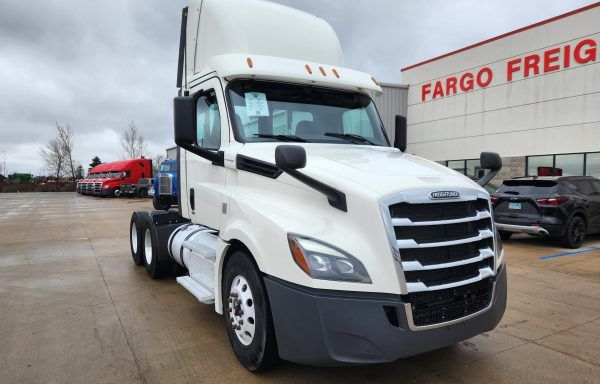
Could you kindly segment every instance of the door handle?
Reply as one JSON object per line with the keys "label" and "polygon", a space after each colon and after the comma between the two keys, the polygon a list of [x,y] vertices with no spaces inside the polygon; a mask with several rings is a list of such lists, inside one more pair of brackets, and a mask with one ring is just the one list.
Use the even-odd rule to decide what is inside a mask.
{"label": "door handle", "polygon": [[190,190],[190,196],[189,198],[190,206],[193,212],[195,209],[195,195],[194,190],[192,187]]}

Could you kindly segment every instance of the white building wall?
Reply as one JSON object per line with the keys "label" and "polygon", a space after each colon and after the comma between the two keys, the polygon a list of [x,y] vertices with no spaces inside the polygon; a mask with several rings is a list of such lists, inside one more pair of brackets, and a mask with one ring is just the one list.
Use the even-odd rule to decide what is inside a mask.
{"label": "white building wall", "polygon": [[[481,151],[495,151],[506,157],[542,154],[600,151],[600,8],[599,4],[592,8],[553,21],[402,71],[402,81],[410,85],[408,96],[408,152],[439,161],[444,160],[478,158]],[[486,66],[493,72],[493,78],[489,85],[465,92],[457,88],[457,93],[431,99],[435,84],[439,79],[444,85],[449,77],[459,78],[467,72],[476,73]],[[515,72],[511,81],[507,79],[508,61],[539,53],[540,59],[540,74],[524,77],[522,61],[520,71]],[[577,63],[573,56],[575,45],[589,38],[596,44],[594,58],[586,63]],[[544,52],[559,47],[561,52],[550,55],[559,59],[551,65],[559,64],[560,68],[543,73]],[[430,93],[422,100],[423,84],[431,84]],[[564,66],[565,55],[570,57],[569,68]],[[565,45],[570,45],[570,55],[565,54]],[[584,48],[592,49],[592,44],[585,44]]]}

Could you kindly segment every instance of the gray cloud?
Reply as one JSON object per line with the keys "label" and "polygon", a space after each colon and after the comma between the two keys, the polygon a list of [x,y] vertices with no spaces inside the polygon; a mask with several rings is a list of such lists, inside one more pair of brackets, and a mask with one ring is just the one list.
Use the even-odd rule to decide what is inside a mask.
{"label": "gray cloud", "polygon": [[[5,150],[9,171],[44,172],[38,149],[54,135],[54,122],[70,123],[76,134],[76,158],[85,166],[95,154],[108,161],[120,158],[119,133],[133,119],[148,140],[151,153],[159,153],[172,144],[172,97],[176,94],[175,81],[180,14],[186,0],[144,0],[88,2],[67,0],[24,2],[17,0],[0,0],[0,153]],[[346,59],[346,66],[374,74],[378,79],[389,82],[400,82],[400,68],[593,2],[589,0],[562,1],[558,0],[506,1],[458,1],[340,0],[324,2],[320,0],[277,0],[277,2],[313,13],[329,22],[339,35]]]}

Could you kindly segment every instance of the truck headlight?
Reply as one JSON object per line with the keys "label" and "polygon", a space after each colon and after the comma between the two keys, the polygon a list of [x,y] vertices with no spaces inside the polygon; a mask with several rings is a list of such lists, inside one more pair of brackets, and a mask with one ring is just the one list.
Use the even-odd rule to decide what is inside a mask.
{"label": "truck headlight", "polygon": [[371,283],[371,280],[365,268],[361,262],[352,256],[338,248],[315,239],[297,235],[289,234],[288,241],[293,258],[299,267],[312,278],[318,279],[340,281],[367,283]]}
{"label": "truck headlight", "polygon": [[503,261],[504,253],[502,241],[498,229],[495,229],[495,234],[494,232],[496,245],[495,260],[496,269],[497,271]]}

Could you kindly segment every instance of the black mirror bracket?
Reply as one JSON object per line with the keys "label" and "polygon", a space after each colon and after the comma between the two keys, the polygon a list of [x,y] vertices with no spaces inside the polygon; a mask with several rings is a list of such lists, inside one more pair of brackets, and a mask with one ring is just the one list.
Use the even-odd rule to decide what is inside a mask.
{"label": "black mirror bracket", "polygon": [[502,160],[498,153],[492,152],[482,152],[480,156],[480,164],[483,169],[490,169],[490,171],[480,179],[476,182],[482,187],[488,184],[498,173],[502,167]]}
{"label": "black mirror bracket", "polygon": [[341,210],[347,213],[347,208],[346,195],[342,192],[311,177],[297,170],[299,168],[303,168],[306,164],[306,153],[303,147],[296,145],[280,145],[276,147],[275,155],[275,159],[277,167],[299,181],[323,194],[327,197],[329,204],[333,207]]}

